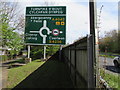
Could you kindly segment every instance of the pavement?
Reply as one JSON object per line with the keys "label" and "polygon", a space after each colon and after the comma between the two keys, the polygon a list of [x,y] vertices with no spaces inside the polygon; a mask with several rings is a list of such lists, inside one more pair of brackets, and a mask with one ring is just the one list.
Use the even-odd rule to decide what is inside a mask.
{"label": "pavement", "polygon": [[0,90],[3,88],[6,88],[6,83],[7,85],[6,81],[7,83],[8,70],[7,71],[8,65],[3,65],[5,64],[0,63]]}
{"label": "pavement", "polygon": [[17,59],[5,61],[6,62],[0,62],[0,90],[3,88],[6,88],[7,83],[8,69],[9,65],[8,64],[13,61],[20,59],[20,57],[17,58]]}

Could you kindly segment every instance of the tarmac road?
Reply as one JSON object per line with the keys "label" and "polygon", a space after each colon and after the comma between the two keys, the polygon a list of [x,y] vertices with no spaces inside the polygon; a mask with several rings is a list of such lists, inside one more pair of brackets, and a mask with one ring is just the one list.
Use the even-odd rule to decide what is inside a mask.
{"label": "tarmac road", "polygon": [[111,73],[116,75],[120,74],[120,68],[116,68],[114,65],[113,60],[112,58],[103,57],[99,57],[99,66],[100,68],[104,68],[107,72],[107,73]]}

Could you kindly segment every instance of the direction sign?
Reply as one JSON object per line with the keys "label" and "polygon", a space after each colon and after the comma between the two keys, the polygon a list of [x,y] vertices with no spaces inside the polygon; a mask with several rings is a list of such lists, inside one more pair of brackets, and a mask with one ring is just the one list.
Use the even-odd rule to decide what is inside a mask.
{"label": "direction sign", "polygon": [[46,45],[50,44],[51,45],[53,44],[58,45],[62,45],[66,43],[66,7],[64,6],[44,6],[42,7],[26,7],[26,15],[25,32],[25,43],[30,45],[34,44],[32,45]]}

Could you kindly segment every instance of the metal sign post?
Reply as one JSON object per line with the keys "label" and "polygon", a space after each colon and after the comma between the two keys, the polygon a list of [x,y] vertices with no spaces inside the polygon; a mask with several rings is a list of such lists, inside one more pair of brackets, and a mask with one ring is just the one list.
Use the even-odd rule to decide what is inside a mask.
{"label": "metal sign post", "polygon": [[28,56],[29,57],[25,58],[25,62],[26,64],[31,62],[32,59],[30,57],[30,45],[28,45]]}
{"label": "metal sign post", "polygon": [[44,59],[46,59],[46,46],[44,46]]}
{"label": "metal sign post", "polygon": [[60,45],[59,55],[59,59],[61,62],[62,58],[61,60],[62,56],[62,45]]}
{"label": "metal sign post", "polygon": [[28,58],[30,58],[30,45],[28,45]]}

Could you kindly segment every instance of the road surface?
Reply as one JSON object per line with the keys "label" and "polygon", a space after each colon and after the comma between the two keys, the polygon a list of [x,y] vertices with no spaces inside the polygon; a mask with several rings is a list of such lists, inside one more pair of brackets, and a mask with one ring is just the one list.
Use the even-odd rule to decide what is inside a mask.
{"label": "road surface", "polygon": [[105,69],[107,73],[111,73],[116,75],[120,74],[120,68],[116,68],[114,65],[113,60],[112,58],[103,57],[99,57],[99,66],[100,68],[104,68]]}

